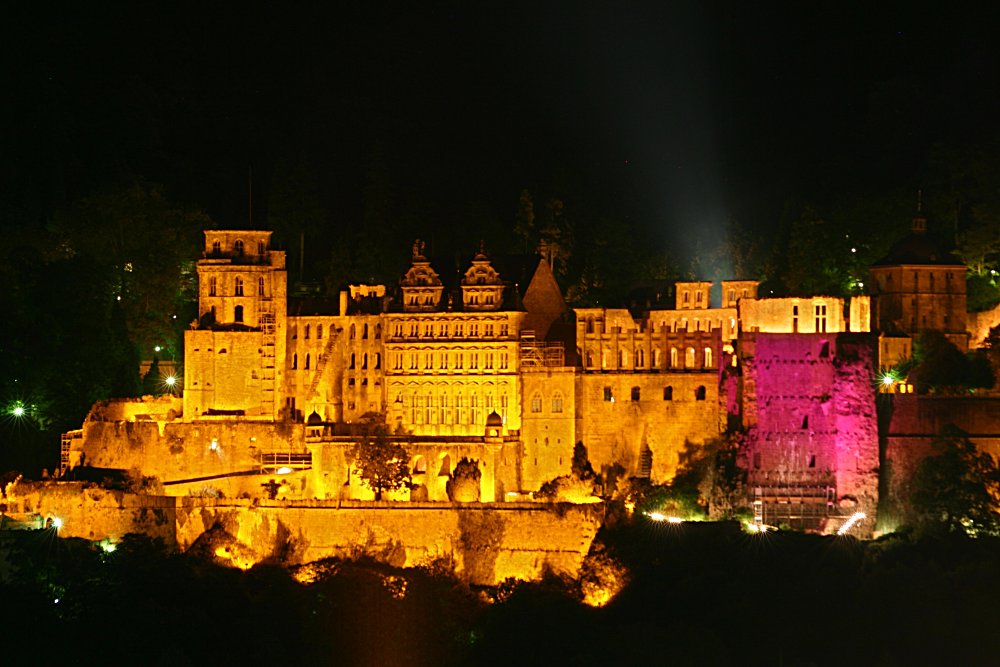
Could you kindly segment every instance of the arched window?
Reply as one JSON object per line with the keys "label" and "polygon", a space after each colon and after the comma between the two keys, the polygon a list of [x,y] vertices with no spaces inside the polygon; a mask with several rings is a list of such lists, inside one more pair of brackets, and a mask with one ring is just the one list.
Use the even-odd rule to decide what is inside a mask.
{"label": "arched window", "polygon": [[243,322],[244,314],[244,309],[242,305],[236,305],[234,311],[234,322],[241,323]]}
{"label": "arched window", "polygon": [[704,350],[704,368],[711,368],[713,365],[713,352],[711,347],[705,347]]}
{"label": "arched window", "polygon": [[356,365],[356,358],[355,353],[352,353],[350,357],[349,368],[350,369],[354,369]]}
{"label": "arched window", "polygon": [[258,296],[265,296],[265,280],[263,276],[259,276],[258,279]]}
{"label": "arched window", "polygon": [[310,367],[310,354],[307,353],[305,357],[305,362],[304,369],[309,371]]}
{"label": "arched window", "polygon": [[663,389],[663,401],[673,401],[673,386],[665,386]]}
{"label": "arched window", "polygon": [[323,337],[323,325],[321,324],[317,324],[316,331],[316,338],[318,339],[322,339]]}
{"label": "arched window", "polygon": [[257,254],[261,256],[265,254],[266,248],[265,243],[262,241],[258,241],[257,246]]}
{"label": "arched window", "polygon": [[244,296],[244,283],[242,277],[237,276],[235,279],[235,287],[234,292],[235,296]]}
{"label": "arched window", "polygon": [[237,239],[234,244],[234,254],[237,256],[242,256],[244,253],[244,241],[240,239]]}
{"label": "arched window", "polygon": [[441,463],[438,474],[440,476],[450,476],[451,471],[450,460],[450,456],[447,454],[441,454],[440,459]]}
{"label": "arched window", "polygon": [[212,254],[216,256],[221,255],[221,241],[214,241],[212,244]]}
{"label": "arched window", "polygon": [[637,386],[633,386],[631,389],[631,401],[639,401],[641,394],[641,389]]}
{"label": "arched window", "polygon": [[368,354],[364,353],[362,357],[362,369],[367,369],[368,365]]}
{"label": "arched window", "polygon": [[693,368],[695,365],[695,349],[692,347],[687,347],[685,354],[685,368]]}
{"label": "arched window", "polygon": [[634,354],[635,356],[635,364],[637,368],[641,368],[645,366],[645,357],[644,350],[640,349],[637,349]]}
{"label": "arched window", "polygon": [[698,386],[695,390],[695,400],[700,401],[705,400],[706,396],[706,388],[703,386]]}
{"label": "arched window", "polygon": [[362,339],[367,339],[368,337],[368,324],[364,322],[362,332]]}
{"label": "arched window", "polygon": [[421,456],[417,456],[414,460],[412,466],[412,470],[414,475],[421,474],[425,474],[427,471],[427,463],[425,457]]}
{"label": "arched window", "polygon": [[593,367],[594,363],[593,362],[593,354],[591,351],[587,351],[586,354],[586,366],[589,367]]}
{"label": "arched window", "polygon": [[375,353],[374,360],[375,358],[375,363],[374,368],[376,369],[380,369],[381,367],[381,358],[380,353]]}
{"label": "arched window", "polygon": [[209,280],[209,296],[217,296],[217,278],[213,276]]}
{"label": "arched window", "polygon": [[375,328],[375,339],[381,339],[381,331],[382,333],[381,325],[380,323],[376,323]]}
{"label": "arched window", "polygon": [[307,324],[304,327],[304,339],[308,340],[309,338],[310,340],[310,326],[311,325]]}
{"label": "arched window", "polygon": [[679,366],[679,356],[678,349],[672,346],[670,353],[670,367],[675,368]]}
{"label": "arched window", "polygon": [[563,413],[563,395],[559,392],[555,392],[552,398],[552,413]]}
{"label": "arched window", "polygon": [[588,317],[586,320],[586,333],[594,333],[594,322],[593,318]]}
{"label": "arched window", "polygon": [[655,348],[653,355],[653,368],[660,368],[662,363],[662,356],[660,348]]}
{"label": "arched window", "polygon": [[291,365],[292,370],[296,370],[297,368],[297,353],[293,354],[292,361],[292,367]]}
{"label": "arched window", "polygon": [[531,400],[531,413],[541,413],[542,409],[542,397],[540,393],[535,393]]}
{"label": "arched window", "polygon": [[356,335],[356,331],[355,324],[352,323],[350,326],[349,333],[349,338],[350,340],[354,340]]}

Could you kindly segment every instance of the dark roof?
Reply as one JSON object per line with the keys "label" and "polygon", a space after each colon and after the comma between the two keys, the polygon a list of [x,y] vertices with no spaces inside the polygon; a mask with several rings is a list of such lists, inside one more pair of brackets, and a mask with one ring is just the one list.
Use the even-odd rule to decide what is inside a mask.
{"label": "dark roof", "polygon": [[921,265],[957,266],[963,266],[962,262],[950,252],[942,249],[946,247],[932,236],[922,233],[911,233],[893,245],[886,256],[876,262],[872,266]]}

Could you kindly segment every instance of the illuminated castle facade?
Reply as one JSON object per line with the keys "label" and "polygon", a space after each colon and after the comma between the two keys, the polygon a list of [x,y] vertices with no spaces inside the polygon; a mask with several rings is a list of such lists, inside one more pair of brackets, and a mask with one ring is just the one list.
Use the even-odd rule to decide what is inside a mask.
{"label": "illuminated castle facade", "polygon": [[[503,264],[480,247],[466,266],[448,276],[426,256],[423,243],[414,243],[411,264],[397,286],[353,285],[333,300],[289,297],[284,252],[270,248],[270,232],[238,230],[205,231],[204,251],[198,262],[199,316],[186,333],[183,397],[111,402],[95,406],[83,429],[67,437],[65,465],[135,470],[160,480],[169,494],[261,495],[262,481],[281,473],[279,498],[370,498],[351,470],[361,422],[378,421],[410,455],[411,486],[392,497],[397,500],[521,500],[554,478],[570,473],[575,444],[584,443],[594,469],[663,483],[675,475],[682,455],[737,425],[746,430],[743,455],[752,497],[764,521],[820,526],[825,517],[875,508],[878,480],[878,437],[871,377],[875,369],[926,323],[964,344],[964,274],[945,257],[927,265],[924,257],[891,256],[872,269],[875,303],[868,297],[759,298],[755,281],[679,282],[667,307],[568,309],[546,260]],[[463,458],[479,466],[478,488],[460,490],[455,482],[456,467]],[[870,334],[870,318],[882,325],[881,337]]]}

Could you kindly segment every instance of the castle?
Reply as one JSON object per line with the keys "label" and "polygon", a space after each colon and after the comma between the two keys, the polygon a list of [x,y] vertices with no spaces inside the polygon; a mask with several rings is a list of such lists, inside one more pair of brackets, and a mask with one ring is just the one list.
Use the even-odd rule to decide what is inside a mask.
{"label": "castle", "polygon": [[[449,274],[429,259],[418,240],[399,286],[353,285],[333,300],[289,297],[284,252],[272,248],[270,231],[208,230],[198,264],[199,316],[186,333],[182,397],[105,402],[94,407],[82,429],[64,436],[63,467],[132,470],[157,479],[166,494],[260,498],[266,491],[285,499],[358,500],[373,497],[352,472],[359,423],[376,419],[409,454],[410,486],[389,496],[395,501],[525,501],[547,481],[570,474],[575,443],[583,443],[595,470],[664,483],[674,477],[683,453],[718,437],[731,425],[747,430],[743,455],[759,520],[831,531],[857,511],[873,517],[878,500],[879,448],[873,377],[877,366],[907,355],[914,332],[934,326],[964,347],[967,343],[963,266],[925,242],[919,217],[910,236],[873,269],[872,297],[759,298],[756,281],[678,282],[671,308],[567,308],[549,264],[542,258],[495,263],[481,246],[465,269]],[[462,458],[479,466],[478,488],[460,489],[451,483]]]}

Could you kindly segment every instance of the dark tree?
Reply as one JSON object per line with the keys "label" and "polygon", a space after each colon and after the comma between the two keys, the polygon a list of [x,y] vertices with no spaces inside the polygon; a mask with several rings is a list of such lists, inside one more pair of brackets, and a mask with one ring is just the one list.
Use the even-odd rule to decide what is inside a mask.
{"label": "dark tree", "polygon": [[407,463],[409,456],[403,447],[390,441],[386,427],[382,424],[369,423],[361,440],[354,448],[353,453],[355,468],[354,473],[360,477],[363,483],[375,493],[375,500],[381,500],[384,491],[395,491],[408,485],[409,471]]}
{"label": "dark tree", "polygon": [[977,449],[976,445],[968,439],[967,434],[954,427],[947,427],[933,443],[936,455],[922,460],[910,484],[910,521],[919,528],[967,533],[972,536],[1000,534],[1000,468],[990,455]]}

